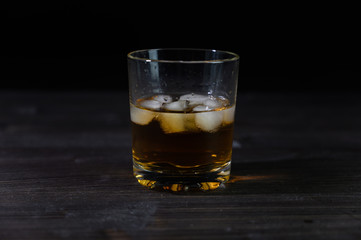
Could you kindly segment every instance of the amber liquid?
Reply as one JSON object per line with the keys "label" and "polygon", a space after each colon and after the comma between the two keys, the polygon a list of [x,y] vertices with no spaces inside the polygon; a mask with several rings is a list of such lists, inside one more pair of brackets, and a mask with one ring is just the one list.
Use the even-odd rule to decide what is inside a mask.
{"label": "amber liquid", "polygon": [[133,143],[132,149],[134,161],[145,170],[169,174],[191,174],[214,171],[225,166],[230,161],[232,152],[233,123],[220,127],[217,131],[212,133],[200,131],[173,133],[165,134],[157,121],[153,121],[149,124],[144,126],[132,123]]}
{"label": "amber liquid", "polygon": [[[131,104],[132,134],[132,144],[133,166],[135,176],[141,184],[152,188],[156,184],[161,185],[164,189],[171,188],[171,190],[176,191],[192,184],[198,184],[202,189],[207,190],[217,188],[219,184],[229,179],[232,150],[234,106],[222,105],[218,108],[211,110],[200,112],[195,112],[195,106],[182,112],[168,111],[164,109],[153,110],[137,106]],[[148,100],[139,99],[140,103]]]}

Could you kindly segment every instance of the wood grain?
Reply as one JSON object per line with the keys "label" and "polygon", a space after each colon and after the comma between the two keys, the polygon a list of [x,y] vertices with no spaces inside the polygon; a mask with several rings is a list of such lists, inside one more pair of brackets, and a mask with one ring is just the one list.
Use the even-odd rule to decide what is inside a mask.
{"label": "wood grain", "polygon": [[301,93],[287,94],[243,93],[238,98],[231,181],[221,188],[211,192],[189,193],[175,193],[153,191],[143,188],[132,176],[128,97],[126,92],[21,92],[1,91],[0,96],[0,239],[236,239],[361,239],[361,101],[358,93]]}

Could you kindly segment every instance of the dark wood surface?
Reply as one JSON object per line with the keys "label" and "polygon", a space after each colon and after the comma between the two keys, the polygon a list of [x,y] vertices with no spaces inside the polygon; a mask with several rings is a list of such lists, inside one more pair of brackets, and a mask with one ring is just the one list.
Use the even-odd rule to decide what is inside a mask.
{"label": "dark wood surface", "polygon": [[1,91],[0,96],[0,240],[13,239],[361,239],[361,101],[358,93],[288,93],[276,94],[254,93],[240,94],[238,99],[231,181],[220,189],[208,192],[178,194],[148,190],[137,183],[132,175],[131,150],[127,92],[9,92]]}

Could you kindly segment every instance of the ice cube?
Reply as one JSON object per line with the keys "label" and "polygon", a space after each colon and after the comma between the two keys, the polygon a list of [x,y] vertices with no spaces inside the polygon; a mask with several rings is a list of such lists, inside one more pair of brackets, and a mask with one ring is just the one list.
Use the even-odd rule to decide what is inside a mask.
{"label": "ice cube", "polygon": [[145,100],[140,102],[140,106],[145,108],[148,109],[155,110],[159,110],[161,108],[162,104],[161,102],[154,100]]}
{"label": "ice cube", "polygon": [[210,98],[210,99],[205,100],[203,103],[203,105],[210,107],[208,108],[210,109],[214,109],[218,108],[222,106],[222,104],[215,99]]}
{"label": "ice cube", "polygon": [[171,96],[167,95],[158,95],[154,97],[153,96],[153,100],[157,101],[161,103],[171,103],[173,99],[172,98]]}
{"label": "ice cube", "polygon": [[209,132],[215,132],[221,126],[223,119],[223,112],[221,111],[209,111],[211,112],[206,112],[196,113],[195,116],[195,122],[196,124],[201,130]]}
{"label": "ice cube", "polygon": [[229,108],[222,111],[223,113],[223,121],[225,124],[229,124],[233,122],[234,121],[235,107],[236,106],[233,106]]}
{"label": "ice cube", "polygon": [[135,107],[136,106],[131,105],[130,108],[130,117],[132,122],[141,125],[146,125],[150,123],[153,119],[155,117],[155,113],[151,111]]}
{"label": "ice cube", "polygon": [[171,111],[185,111],[188,107],[187,101],[183,100],[179,100],[179,101],[172,102],[165,105],[164,108],[165,109]]}
{"label": "ice cube", "polygon": [[209,111],[213,110],[222,106],[217,100],[211,99],[204,100],[202,105],[198,105],[192,109],[194,113],[195,112],[198,112]]}
{"label": "ice cube", "polygon": [[222,96],[218,96],[217,99],[218,102],[223,106],[224,106],[224,107],[229,105],[229,101],[226,97]]}
{"label": "ice cube", "polygon": [[189,101],[189,105],[194,106],[198,105],[203,104],[203,102],[209,99],[210,99],[210,97],[206,95],[203,95],[191,93],[191,94],[182,95],[179,99],[180,100],[184,100]]}
{"label": "ice cube", "polygon": [[185,115],[187,115],[188,114],[174,113],[160,113],[158,117],[159,122],[161,127],[165,133],[176,133],[185,131]]}
{"label": "ice cube", "polygon": [[208,111],[212,110],[207,106],[203,105],[199,105],[195,107],[191,110],[194,112],[201,112]]}

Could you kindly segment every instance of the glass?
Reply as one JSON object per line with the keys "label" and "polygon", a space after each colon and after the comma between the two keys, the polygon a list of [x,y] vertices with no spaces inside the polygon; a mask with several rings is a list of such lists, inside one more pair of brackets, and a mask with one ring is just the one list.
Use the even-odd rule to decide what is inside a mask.
{"label": "glass", "polygon": [[132,130],[132,150],[134,175],[139,183],[147,187],[174,191],[193,190],[209,190],[218,188],[220,184],[227,181],[230,176],[233,134],[234,117],[237,89],[239,58],[237,54],[225,51],[198,49],[150,49],[134,51],[128,54],[128,66],[130,111]]}

